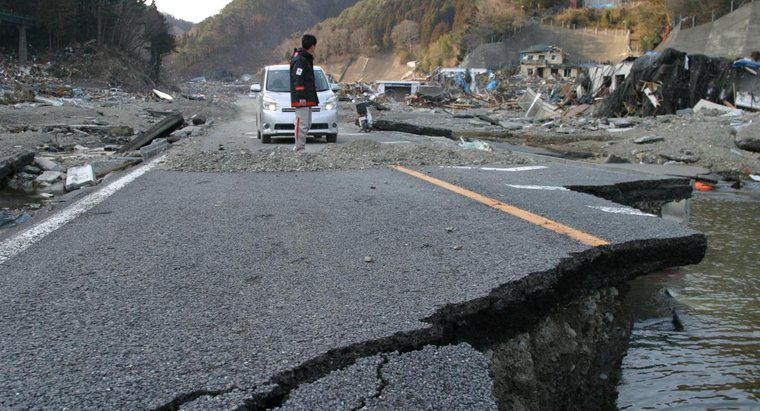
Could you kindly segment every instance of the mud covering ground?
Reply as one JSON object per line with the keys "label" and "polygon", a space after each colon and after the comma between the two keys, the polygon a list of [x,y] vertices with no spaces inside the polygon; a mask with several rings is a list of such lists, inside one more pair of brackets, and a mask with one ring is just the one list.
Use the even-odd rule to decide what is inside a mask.
{"label": "mud covering ground", "polygon": [[[741,177],[746,179],[749,174],[760,174],[760,155],[738,148],[735,142],[737,130],[760,121],[760,113],[748,113],[737,116],[727,116],[710,111],[651,117],[632,117],[620,119],[585,117],[551,120],[532,121],[524,118],[524,113],[511,110],[476,110],[447,112],[440,109],[412,109],[399,105],[391,105],[391,111],[382,113],[381,118],[423,126],[432,126],[451,129],[455,137],[467,137],[544,148],[570,158],[599,163],[604,162],[611,153],[632,163],[657,164],[680,163],[707,168],[714,173],[731,180]],[[505,127],[492,125],[476,117],[483,114],[508,126],[516,126],[511,130]],[[645,136],[659,137],[664,140],[649,143],[637,144],[633,141]]]}
{"label": "mud covering ground", "polygon": [[[613,135],[615,139],[607,142],[588,140],[548,145],[550,149],[560,152],[584,154],[589,153],[595,156],[595,161],[603,161],[610,153],[635,163],[662,164],[675,159],[683,159],[693,165],[704,167],[724,177],[736,177],[744,175],[760,173],[760,155],[740,149],[735,144],[736,127],[752,122],[760,121],[758,114],[749,114],[738,117],[725,117],[710,115],[694,114],[692,115],[668,115],[641,119],[639,124],[629,131]],[[645,136],[655,136],[664,140],[646,144],[637,144],[633,141]]]}
{"label": "mud covering ground", "polygon": [[498,165],[533,164],[535,161],[510,152],[489,152],[424,145],[398,145],[384,144],[371,141],[355,141],[342,145],[331,145],[316,153],[294,153],[290,148],[282,147],[258,151],[241,150],[203,151],[197,141],[185,141],[169,154],[163,165],[166,170],[186,171],[225,172],[257,171],[261,172],[288,171],[357,170],[375,168],[390,165],[406,165],[410,166],[431,165],[474,165],[491,164]]}

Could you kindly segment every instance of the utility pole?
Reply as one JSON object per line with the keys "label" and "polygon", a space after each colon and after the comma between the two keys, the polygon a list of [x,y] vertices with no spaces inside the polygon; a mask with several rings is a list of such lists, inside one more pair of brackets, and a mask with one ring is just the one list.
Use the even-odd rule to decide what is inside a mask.
{"label": "utility pole", "polygon": [[102,20],[103,6],[103,0],[97,0],[96,4],[97,34],[96,32],[97,38],[97,43],[99,47],[102,47],[103,37],[103,24]]}
{"label": "utility pole", "polygon": [[27,41],[27,25],[23,24],[18,25],[19,35],[19,65],[26,65],[28,60]]}

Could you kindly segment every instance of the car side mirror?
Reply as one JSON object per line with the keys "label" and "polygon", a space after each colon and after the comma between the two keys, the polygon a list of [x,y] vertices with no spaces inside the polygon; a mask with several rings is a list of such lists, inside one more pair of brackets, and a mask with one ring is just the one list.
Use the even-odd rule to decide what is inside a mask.
{"label": "car side mirror", "polygon": [[341,86],[338,84],[334,83],[330,85],[332,86],[330,87],[333,92],[337,92],[341,90]]}
{"label": "car side mirror", "polygon": [[254,84],[250,87],[250,91],[256,93],[261,92],[261,85],[259,84]]}

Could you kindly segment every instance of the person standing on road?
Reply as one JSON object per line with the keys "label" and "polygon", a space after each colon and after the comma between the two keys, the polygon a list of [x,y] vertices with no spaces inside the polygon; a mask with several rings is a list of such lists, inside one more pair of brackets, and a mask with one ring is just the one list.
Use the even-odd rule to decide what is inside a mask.
{"label": "person standing on road", "polygon": [[314,54],[316,49],[317,41],[316,37],[307,33],[302,38],[302,47],[295,50],[291,60],[290,68],[291,94],[291,104],[295,111],[296,116],[295,131],[295,144],[294,151],[298,152],[305,149],[307,134],[311,126],[311,122],[312,116],[311,107],[318,106],[319,102],[316,87],[314,68]]}

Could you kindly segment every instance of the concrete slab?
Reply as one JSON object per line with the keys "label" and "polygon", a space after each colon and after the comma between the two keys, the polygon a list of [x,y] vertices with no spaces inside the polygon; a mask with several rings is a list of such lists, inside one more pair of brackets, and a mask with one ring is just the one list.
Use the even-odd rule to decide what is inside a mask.
{"label": "concrete slab", "polygon": [[[704,237],[681,226],[650,217],[602,212],[588,207],[615,205],[577,192],[507,189],[502,173],[484,177],[484,184],[470,181],[471,170],[433,169],[429,171],[494,196],[507,195],[510,201],[613,241],[609,247],[594,248],[388,168],[356,172],[213,174],[152,171],[0,267],[0,341],[5,353],[0,359],[0,408],[170,408],[208,397],[233,400],[250,395],[268,397],[318,379],[361,358],[402,349],[411,350],[449,340],[450,324],[461,324],[482,313],[503,310],[508,313],[530,298],[559,299],[654,269],[697,262],[704,255]],[[514,173],[511,184],[532,184],[539,180],[530,173]],[[555,174],[552,184],[559,184],[569,171],[549,168],[537,171]],[[393,406],[402,405],[409,388],[400,382]],[[587,178],[590,183],[613,183],[615,178],[596,174]]]}
{"label": "concrete slab", "polygon": [[67,176],[65,184],[66,191],[72,191],[88,185],[94,185],[97,181],[92,166],[88,164],[80,167],[70,167],[67,171]]}

